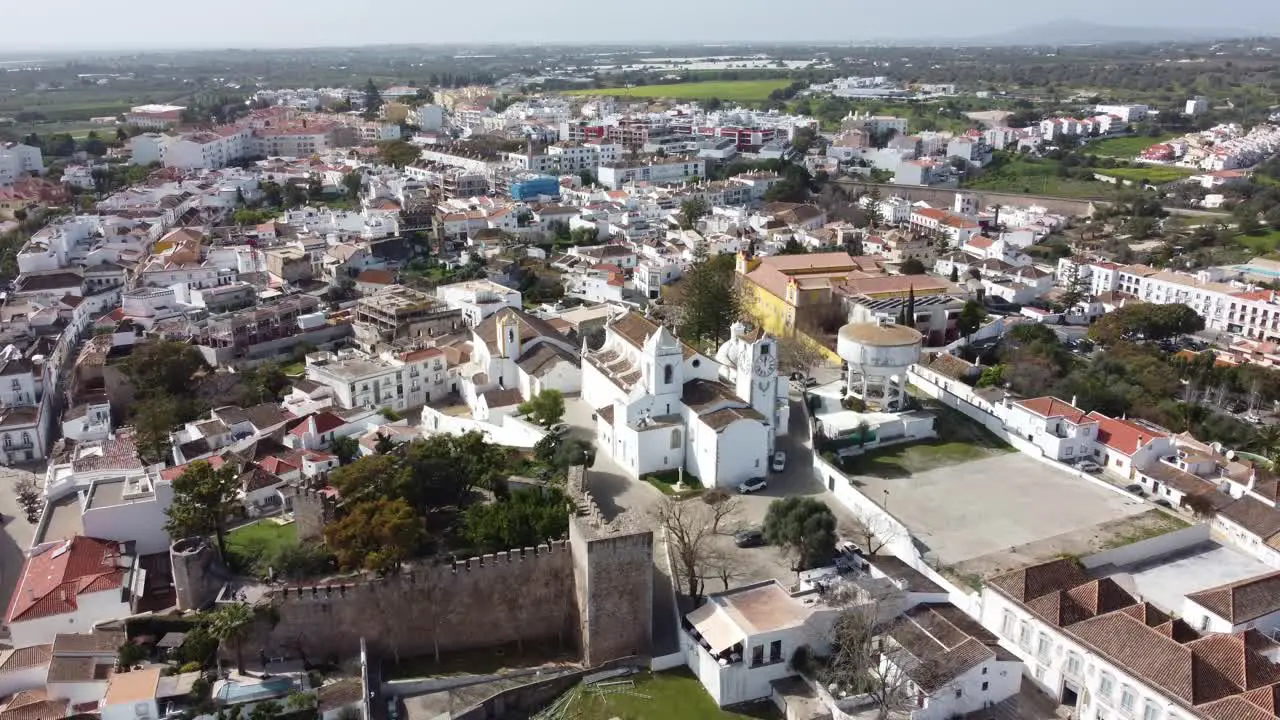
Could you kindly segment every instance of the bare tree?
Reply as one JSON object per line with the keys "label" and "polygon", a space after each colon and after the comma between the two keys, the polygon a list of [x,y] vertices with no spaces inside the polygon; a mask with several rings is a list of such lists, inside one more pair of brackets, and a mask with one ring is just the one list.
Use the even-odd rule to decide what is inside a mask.
{"label": "bare tree", "polygon": [[835,621],[831,637],[831,654],[820,676],[822,681],[836,698],[857,695],[866,695],[875,703],[878,717],[883,720],[893,715],[909,716],[915,708],[914,684],[905,669],[914,667],[916,660],[895,643],[889,635],[892,613],[886,612],[885,601],[872,601],[856,604],[846,605]]}
{"label": "bare tree", "polygon": [[824,355],[813,343],[794,335],[779,339],[779,357],[781,369],[789,374],[799,373],[803,377],[807,379],[814,368],[823,364],[826,359]]}
{"label": "bare tree", "polygon": [[19,504],[23,509],[29,523],[38,523],[43,504],[43,497],[36,484],[34,476],[25,473],[14,485],[15,494]]}
{"label": "bare tree", "polygon": [[714,488],[709,490],[701,496],[704,503],[710,508],[712,533],[719,533],[724,525],[724,532],[732,534],[739,531],[741,502],[738,496],[730,493],[722,488]]}
{"label": "bare tree", "polygon": [[841,529],[842,534],[847,534],[853,537],[856,544],[870,557],[874,557],[886,546],[898,539],[901,535],[901,531],[888,520],[880,516],[868,518],[859,518],[850,525]]}
{"label": "bare tree", "polygon": [[741,579],[748,575],[747,569],[742,562],[742,555],[732,548],[721,546],[711,548],[704,559],[703,564],[703,569],[707,574],[703,579],[712,578],[720,580],[724,591],[728,591],[733,581]]}
{"label": "bare tree", "polygon": [[712,526],[712,508],[704,503],[665,498],[657,510],[658,518],[664,531],[673,563],[677,583],[682,583],[687,595],[697,601],[703,596],[703,580],[708,574],[709,560],[714,552],[713,540],[716,534]]}

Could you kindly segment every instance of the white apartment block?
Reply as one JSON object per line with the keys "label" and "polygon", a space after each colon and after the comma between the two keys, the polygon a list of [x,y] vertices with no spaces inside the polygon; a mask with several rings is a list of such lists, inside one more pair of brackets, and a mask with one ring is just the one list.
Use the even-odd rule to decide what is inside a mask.
{"label": "white apartment block", "polygon": [[600,166],[597,175],[600,184],[610,189],[617,190],[628,184],[672,184],[703,179],[706,175],[706,160],[701,158],[678,157],[665,159],[655,159],[640,163],[615,162],[614,164]]}
{"label": "white apartment block", "polygon": [[445,302],[449,308],[460,309],[468,327],[474,327],[486,318],[505,307],[519,310],[523,308],[522,296],[520,292],[486,279],[480,279],[440,286],[436,290],[436,297]]}
{"label": "white apartment block", "polygon": [[39,148],[19,143],[0,143],[0,186],[11,185],[25,174],[39,175],[44,173],[42,154]]}
{"label": "white apartment block", "polygon": [[181,121],[181,114],[185,106],[157,104],[149,104],[132,107],[125,115],[125,124],[148,130],[161,130],[178,125]]}
{"label": "white apartment block", "polygon": [[376,409],[389,407],[398,411],[420,406],[442,397],[450,390],[452,379],[443,351],[434,347],[398,354],[386,354],[374,356],[352,349],[342,350],[336,353],[324,352],[310,353],[306,359],[306,379],[330,387],[335,402],[343,409],[365,408]]}
{"label": "white apartment block", "polygon": [[1192,275],[1158,270],[1142,265],[1123,266],[1099,261],[1082,269],[1082,275],[1087,276],[1090,290],[1094,296],[1113,291],[1123,293],[1141,301],[1158,304],[1182,303],[1190,307],[1203,317],[1207,328],[1256,339],[1280,339],[1280,305],[1271,291],[1259,291],[1215,280],[1216,273],[1209,269]]}
{"label": "white apartment block", "polygon": [[1141,104],[1101,104],[1096,106],[1095,111],[1101,114],[1116,115],[1123,123],[1130,123],[1142,121],[1146,118],[1150,111],[1149,106]]}
{"label": "white apartment block", "polygon": [[1280,668],[1264,654],[1273,641],[1255,631],[1204,635],[1150,603],[1139,601],[1112,579],[1091,577],[1073,559],[1058,559],[988,579],[982,592],[982,621],[1024,662],[1033,681],[1082,720],[1167,720],[1257,718],[1274,717],[1280,689]]}

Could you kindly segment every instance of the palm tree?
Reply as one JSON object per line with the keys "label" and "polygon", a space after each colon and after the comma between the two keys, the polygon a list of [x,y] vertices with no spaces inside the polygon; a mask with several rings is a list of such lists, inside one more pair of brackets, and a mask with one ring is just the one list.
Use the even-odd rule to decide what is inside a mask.
{"label": "palm tree", "polygon": [[390,436],[382,432],[377,432],[375,438],[376,438],[374,450],[375,454],[383,455],[391,453],[395,449],[396,444]]}
{"label": "palm tree", "polygon": [[242,675],[246,673],[243,656],[243,644],[255,620],[254,608],[245,603],[235,603],[222,606],[212,613],[209,622],[209,632],[221,645],[230,644],[235,653],[238,672]]}
{"label": "palm tree", "polygon": [[332,453],[338,457],[341,465],[347,465],[358,455],[360,450],[358,441],[354,437],[348,436],[343,436],[335,438],[331,443],[330,449]]}
{"label": "palm tree", "polygon": [[1280,426],[1266,425],[1257,430],[1250,446],[1254,451],[1270,460],[1280,454]]}

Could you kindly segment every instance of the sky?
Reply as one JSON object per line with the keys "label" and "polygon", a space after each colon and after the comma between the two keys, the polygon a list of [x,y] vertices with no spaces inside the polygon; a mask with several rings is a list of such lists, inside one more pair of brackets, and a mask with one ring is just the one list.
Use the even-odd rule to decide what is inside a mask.
{"label": "sky", "polygon": [[[1079,20],[1117,26],[1244,28],[1257,33],[1280,34],[1280,3],[1275,0],[1216,0],[1208,6],[1201,0],[1123,0],[1107,3],[1059,3],[1016,0],[907,0],[895,4],[859,0],[484,0],[462,2],[451,0],[229,0],[200,3],[160,3],[132,7],[103,5],[102,0],[0,0],[0,55],[27,50],[66,50],[343,46],[401,43],[536,43],[764,41],[797,42],[866,41],[959,38],[989,35],[1058,20],[1069,13],[1095,13]],[[50,22],[52,9],[68,22]]]}

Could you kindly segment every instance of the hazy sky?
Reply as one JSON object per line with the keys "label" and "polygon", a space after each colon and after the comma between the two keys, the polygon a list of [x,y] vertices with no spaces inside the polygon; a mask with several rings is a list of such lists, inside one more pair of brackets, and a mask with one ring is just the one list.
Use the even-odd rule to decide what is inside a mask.
{"label": "hazy sky", "polygon": [[200,3],[105,4],[100,0],[0,0],[0,55],[24,50],[131,49],[198,47],[282,47],[356,45],[391,43],[705,41],[848,41],[978,36],[1051,21],[1076,13],[1096,13],[1079,19],[1114,25],[1180,27],[1242,28],[1259,33],[1280,33],[1280,0],[1121,0],[1105,3],[1060,3],[1017,0],[909,0],[895,4],[865,0],[482,0],[467,2],[447,0],[222,0]]}

